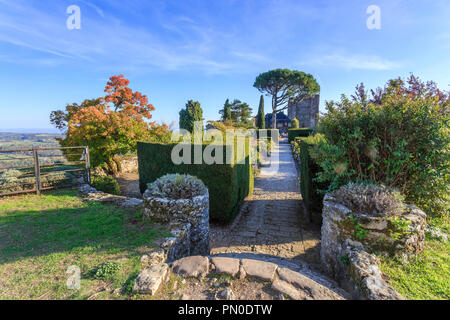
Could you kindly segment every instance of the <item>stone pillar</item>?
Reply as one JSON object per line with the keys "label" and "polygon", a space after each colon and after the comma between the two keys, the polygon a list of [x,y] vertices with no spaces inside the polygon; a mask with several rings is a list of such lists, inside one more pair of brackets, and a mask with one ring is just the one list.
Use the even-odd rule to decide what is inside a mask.
{"label": "stone pillar", "polygon": [[[177,259],[187,255],[209,255],[209,194],[207,190],[205,194],[188,199],[172,199],[155,197],[147,191],[143,194],[144,202],[144,216],[151,219],[156,222],[168,224],[171,230],[175,230],[175,239],[183,239],[183,241],[178,240],[180,248],[176,245],[171,248],[170,260]],[[183,254],[177,254],[177,252],[183,252]],[[188,239],[185,239],[187,234]]]}

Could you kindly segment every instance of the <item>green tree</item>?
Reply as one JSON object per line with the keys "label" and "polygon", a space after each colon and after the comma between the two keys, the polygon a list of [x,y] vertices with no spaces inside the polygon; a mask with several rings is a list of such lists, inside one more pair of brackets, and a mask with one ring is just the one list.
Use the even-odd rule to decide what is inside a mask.
{"label": "green tree", "polygon": [[264,97],[265,96],[261,95],[259,104],[258,113],[256,119],[256,126],[260,129],[265,129],[265,122],[264,103]]}
{"label": "green tree", "polygon": [[232,113],[234,113],[238,125],[246,127],[251,125],[251,118],[252,108],[250,108],[248,104],[239,100],[235,100],[233,103],[232,108]]}
{"label": "green tree", "polygon": [[62,131],[66,130],[69,123],[71,119],[80,109],[98,105],[104,103],[104,99],[102,96],[101,98],[91,99],[87,99],[82,102],[81,105],[77,103],[67,104],[65,108],[65,111],[61,110],[56,110],[51,112],[50,117],[50,122],[58,129]]}
{"label": "green tree", "polygon": [[[193,132],[194,126],[194,122],[197,121],[203,121],[203,112],[201,108],[200,103],[197,101],[189,100],[186,104],[185,109],[180,110],[179,115],[179,123],[180,129],[184,129],[190,132]],[[202,126],[202,131],[203,129],[203,124]]]}
{"label": "green tree", "polygon": [[237,99],[236,99],[231,103],[230,107],[231,113],[231,119],[235,122],[236,126],[243,127],[248,127],[252,125],[251,121],[251,117],[252,109],[248,104]]}
{"label": "green tree", "polygon": [[320,87],[312,75],[300,71],[285,69],[275,69],[258,75],[253,86],[263,93],[269,93],[272,97],[272,127],[276,129],[276,113],[286,109],[289,101],[299,102],[304,99],[312,97],[320,92]]}
{"label": "green tree", "polygon": [[450,136],[449,132],[450,94],[439,90],[434,82],[430,81],[425,83],[412,74],[406,81],[400,78],[389,81],[383,89],[371,90],[371,97],[367,96],[362,99],[357,97],[362,90],[358,90],[352,99],[342,94],[340,101],[329,101],[326,105],[327,113],[320,118],[316,131],[324,136],[324,141],[317,144],[310,152],[311,156],[322,169],[317,176],[317,181],[328,183],[330,191],[350,182],[368,182],[396,188],[404,194],[407,202],[417,205],[426,212],[438,215],[448,215],[450,208],[450,173],[449,160]]}
{"label": "green tree", "polygon": [[229,99],[227,99],[224,104],[224,105],[223,109],[218,112],[221,114],[222,121],[231,120],[232,120],[231,107],[231,103],[230,105]]}
{"label": "green tree", "polygon": [[[57,139],[62,147],[77,146],[89,146],[91,163],[93,167],[102,166],[112,173],[121,171],[118,155],[136,151],[136,141],[158,140],[166,139],[169,134],[167,125],[159,125],[148,121],[152,117],[151,113],[154,109],[153,105],[149,104],[147,96],[137,91],[133,91],[129,86],[129,80],[122,75],[111,76],[105,87],[106,96],[84,101],[80,105],[76,103],[66,106],[65,111],[61,110],[53,111],[50,115],[50,121],[59,129],[65,131],[65,137]],[[66,156],[69,161],[78,161],[80,156],[70,155],[68,150]]]}

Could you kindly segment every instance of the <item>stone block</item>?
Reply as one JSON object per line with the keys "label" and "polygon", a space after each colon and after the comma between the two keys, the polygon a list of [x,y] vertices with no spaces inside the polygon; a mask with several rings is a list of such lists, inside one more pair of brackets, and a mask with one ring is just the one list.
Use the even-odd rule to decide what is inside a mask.
{"label": "stone block", "polygon": [[232,275],[230,276],[235,276],[238,274],[239,270],[240,264],[238,259],[223,257],[212,257],[211,260],[212,263],[215,267],[215,271],[218,273],[224,273]]}
{"label": "stone block", "polygon": [[246,275],[264,280],[265,281],[272,281],[275,274],[276,268],[277,270],[277,265],[273,263],[263,261],[246,259],[242,259],[242,265],[245,271]]}
{"label": "stone block", "polygon": [[191,256],[189,257],[185,257],[181,259],[174,262],[173,267],[174,272],[183,277],[188,277],[203,278],[208,274],[209,270],[209,258],[202,256]]}
{"label": "stone block", "polygon": [[167,264],[164,263],[146,268],[138,275],[134,284],[133,289],[134,292],[143,293],[148,293],[154,295],[161,285],[167,278],[169,268]]}

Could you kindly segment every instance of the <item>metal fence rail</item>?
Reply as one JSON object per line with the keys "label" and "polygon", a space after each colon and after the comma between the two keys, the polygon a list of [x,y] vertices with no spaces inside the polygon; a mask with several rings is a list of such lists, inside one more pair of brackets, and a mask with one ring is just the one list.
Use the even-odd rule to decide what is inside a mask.
{"label": "metal fence rail", "polygon": [[87,146],[73,147],[35,148],[7,150],[0,150],[0,196],[14,195],[18,194],[34,192],[39,195],[41,191],[59,188],[69,187],[91,182],[89,149]]}

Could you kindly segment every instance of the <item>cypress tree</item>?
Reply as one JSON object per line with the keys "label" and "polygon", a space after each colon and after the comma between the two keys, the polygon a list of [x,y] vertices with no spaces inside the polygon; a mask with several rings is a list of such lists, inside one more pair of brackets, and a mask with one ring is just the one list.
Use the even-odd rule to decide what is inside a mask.
{"label": "cypress tree", "polygon": [[224,106],[222,110],[220,110],[220,114],[222,115],[222,119],[223,121],[227,120],[231,120],[232,118],[231,109],[231,105],[229,101],[229,99],[228,98],[225,102]]}
{"label": "cypress tree", "polygon": [[260,129],[265,129],[265,122],[264,103],[264,99],[263,95],[261,95],[260,100],[258,112],[256,122],[257,127]]}

